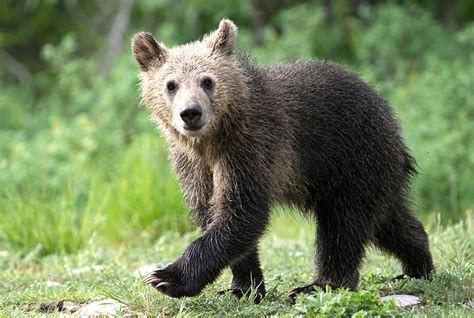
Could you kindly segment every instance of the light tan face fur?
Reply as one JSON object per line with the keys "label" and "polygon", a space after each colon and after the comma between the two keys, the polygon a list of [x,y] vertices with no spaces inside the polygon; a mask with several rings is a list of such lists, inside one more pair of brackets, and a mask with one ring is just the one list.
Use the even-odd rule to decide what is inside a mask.
{"label": "light tan face fur", "polygon": [[[135,35],[132,45],[134,55],[141,69],[140,79],[143,102],[147,105],[152,113],[153,117],[167,134],[177,133],[185,137],[198,138],[212,133],[216,128],[220,118],[225,112],[230,111],[229,106],[239,102],[234,99],[246,94],[245,78],[235,62],[236,56],[234,52],[237,33],[237,27],[230,20],[222,20],[217,30],[206,36],[200,41],[169,49],[162,44],[155,41],[151,34],[142,32]],[[191,126],[183,118],[183,110],[188,109],[197,105],[202,112],[198,121]]]}

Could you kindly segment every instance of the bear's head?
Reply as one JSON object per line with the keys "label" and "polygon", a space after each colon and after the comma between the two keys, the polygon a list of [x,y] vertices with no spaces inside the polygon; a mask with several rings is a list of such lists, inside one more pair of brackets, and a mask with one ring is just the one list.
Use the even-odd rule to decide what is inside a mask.
{"label": "bear's head", "polygon": [[237,28],[232,21],[224,19],[220,23],[218,29],[202,38],[202,40],[171,48],[166,48],[164,44],[157,42],[150,33],[141,32],[135,35],[132,42],[133,53],[140,68],[141,90],[143,102],[149,107],[153,117],[168,135],[177,135],[186,138],[197,139],[214,134],[227,125],[225,117],[234,116],[235,112],[231,109],[244,101],[248,94],[247,80],[238,62],[238,55],[235,51]]}

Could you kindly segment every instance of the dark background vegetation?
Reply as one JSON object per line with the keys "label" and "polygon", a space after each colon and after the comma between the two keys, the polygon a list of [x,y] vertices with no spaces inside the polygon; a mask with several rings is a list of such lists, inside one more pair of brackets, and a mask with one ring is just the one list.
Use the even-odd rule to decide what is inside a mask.
{"label": "dark background vegetation", "polygon": [[440,216],[441,222],[448,223],[463,219],[474,206],[474,1],[421,0],[405,1],[293,1],[147,0],[143,1],[33,0],[6,0],[0,2],[0,244],[19,250],[38,249],[42,254],[75,252],[91,241],[124,244],[154,240],[166,231],[183,233],[191,228],[188,215],[167,157],[166,146],[143,110],[138,108],[137,69],[129,48],[131,36],[141,30],[153,32],[158,39],[170,46],[194,40],[215,28],[222,17],[232,18],[239,27],[239,47],[251,54],[257,62],[267,64],[304,58],[329,59],[348,66],[373,85],[394,106],[404,129],[405,137],[418,162],[420,174],[414,185],[413,198],[417,212],[427,222]]}

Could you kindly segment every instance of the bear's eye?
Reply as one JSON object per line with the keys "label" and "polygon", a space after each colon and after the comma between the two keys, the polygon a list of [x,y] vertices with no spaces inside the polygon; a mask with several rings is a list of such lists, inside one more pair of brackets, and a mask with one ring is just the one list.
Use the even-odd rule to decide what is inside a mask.
{"label": "bear's eye", "polygon": [[211,89],[212,88],[214,83],[212,79],[208,77],[204,78],[202,82],[202,86],[207,89]]}
{"label": "bear's eye", "polygon": [[168,91],[169,92],[171,93],[175,91],[177,87],[176,83],[173,81],[169,81],[166,86]]}

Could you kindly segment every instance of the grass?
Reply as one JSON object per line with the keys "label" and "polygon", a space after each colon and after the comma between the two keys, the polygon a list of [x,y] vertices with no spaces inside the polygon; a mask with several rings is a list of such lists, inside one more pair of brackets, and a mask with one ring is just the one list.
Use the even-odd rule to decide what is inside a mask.
{"label": "grass", "polygon": [[[474,226],[471,214],[462,222],[449,226],[431,225],[429,229],[433,254],[438,270],[431,281],[415,280],[389,281],[401,272],[396,260],[373,249],[369,250],[361,275],[360,290],[354,293],[343,291],[320,291],[312,295],[300,297],[294,306],[287,301],[286,293],[294,287],[309,282],[312,276],[313,248],[314,232],[310,224],[300,219],[279,214],[272,222],[272,228],[261,244],[262,263],[265,272],[268,295],[260,305],[255,305],[248,299],[237,301],[230,294],[217,298],[215,293],[228,287],[231,276],[227,269],[216,283],[210,286],[196,298],[170,299],[143,285],[140,276],[136,271],[140,266],[151,264],[162,266],[178,257],[188,243],[200,234],[196,232],[181,236],[171,233],[163,235],[158,241],[132,246],[122,245],[118,248],[104,248],[92,241],[87,244],[76,254],[38,256],[39,248],[26,254],[7,249],[0,252],[0,317],[32,315],[41,316],[40,312],[32,310],[35,304],[58,300],[69,300],[82,303],[104,298],[113,298],[125,304],[133,311],[151,316],[196,316],[260,316],[264,315],[289,316],[392,316],[414,315],[425,316],[439,315],[446,316],[472,316],[474,312],[474,288],[473,284],[474,266]],[[421,297],[422,304],[406,309],[396,309],[394,304],[380,301],[379,296],[397,293],[415,294]],[[47,286],[50,281],[61,283],[59,286]]]}
{"label": "grass", "polygon": [[[12,248],[23,253],[39,248],[41,255],[76,253],[95,240],[104,245],[119,244],[123,242],[136,243],[151,242],[167,231],[183,233],[190,229],[190,224],[175,175],[169,163],[163,140],[154,134],[144,134],[139,136],[116,158],[102,158],[93,162],[84,163],[83,169],[75,168],[65,175],[55,176],[42,171],[27,172],[28,177],[15,186],[10,177],[0,188],[0,248]],[[19,165],[18,170],[35,170],[33,160],[29,164]],[[44,158],[37,158],[37,162],[49,161]],[[53,185],[56,176],[60,185]],[[80,163],[67,163],[72,165]]]}
{"label": "grass", "polygon": [[[473,23],[448,27],[413,6],[405,7],[388,4],[362,10],[358,20],[340,4],[334,17],[344,23],[327,24],[318,2],[281,7],[263,27],[257,47],[252,39],[251,21],[247,19],[249,6],[226,6],[240,24],[239,46],[264,64],[318,56],[348,65],[376,88],[393,106],[400,118],[407,142],[418,162],[420,173],[414,184],[414,201],[428,226],[437,272],[431,282],[416,280],[391,282],[390,278],[401,273],[396,260],[371,249],[361,276],[360,292],[321,291],[312,296],[301,297],[295,305],[287,303],[286,292],[312,279],[314,229],[302,220],[284,216],[275,217],[272,229],[262,243],[262,257],[269,294],[261,305],[255,306],[248,300],[237,301],[228,295],[216,300],[215,293],[229,286],[230,274],[227,270],[219,280],[196,298],[178,300],[166,298],[141,283],[134,271],[145,264],[163,265],[174,260],[199,233],[186,234],[191,227],[175,176],[168,160],[165,142],[153,131],[155,127],[144,110],[138,110],[137,67],[128,49],[116,57],[112,72],[106,77],[97,76],[100,61],[90,41],[80,41],[82,31],[71,26],[64,38],[60,42],[44,39],[42,70],[33,74],[34,89],[13,82],[0,71],[0,265],[0,316],[39,316],[40,312],[31,310],[31,305],[62,299],[83,303],[109,296],[126,303],[132,310],[152,316],[169,315],[202,315],[209,316],[246,315],[369,316],[399,314],[473,316],[473,232],[474,126],[471,122],[474,111],[474,40]],[[206,19],[187,19],[189,11],[179,6],[156,26],[161,41],[178,44],[190,39],[193,20],[200,32],[221,20],[222,10],[210,11],[206,10]],[[413,293],[422,297],[423,303],[407,310],[394,309],[393,304],[380,302],[379,295]],[[430,211],[442,212],[443,226],[431,219]],[[166,1],[159,1],[157,6],[147,6],[146,11],[158,12]],[[153,24],[139,19],[139,23],[131,23],[132,29]],[[197,5],[192,14],[203,14]],[[52,280],[60,285],[50,287]],[[186,20],[192,23],[175,24]]]}

